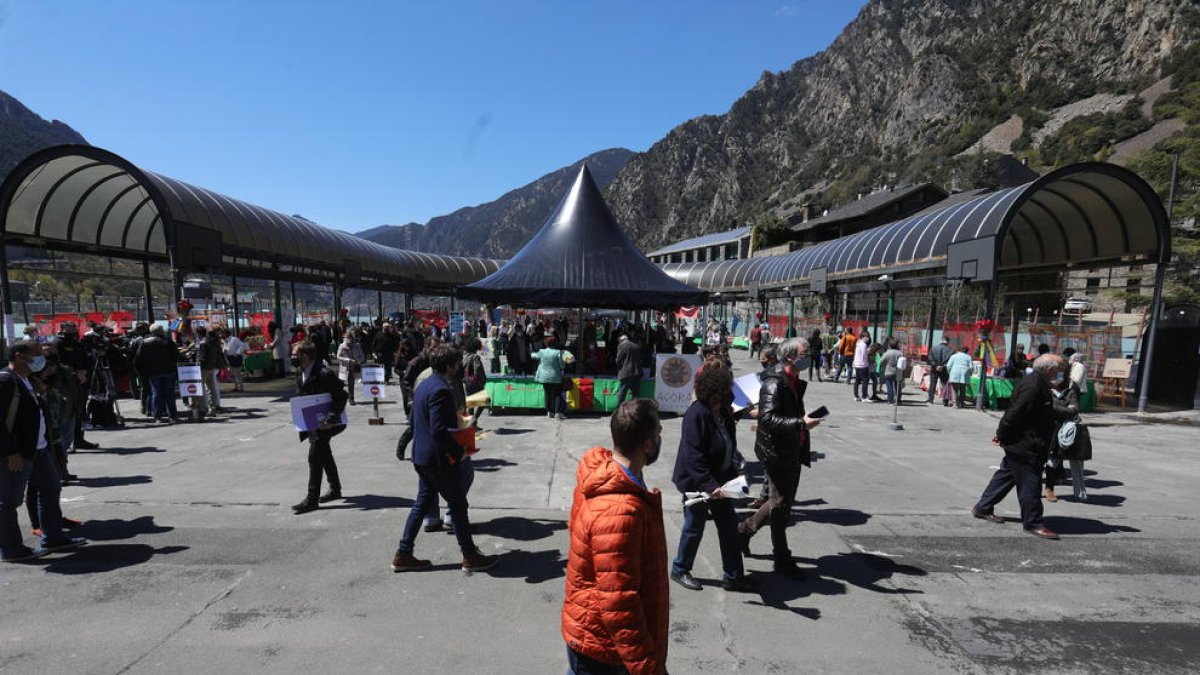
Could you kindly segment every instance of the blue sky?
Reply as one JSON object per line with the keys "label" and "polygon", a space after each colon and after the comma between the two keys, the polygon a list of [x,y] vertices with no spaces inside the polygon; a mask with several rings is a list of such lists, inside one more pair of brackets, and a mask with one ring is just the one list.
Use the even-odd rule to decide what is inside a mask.
{"label": "blue sky", "polygon": [[864,4],[857,0],[528,1],[524,0],[391,2],[108,0],[0,0],[0,87],[46,118],[64,120],[94,144],[121,154],[142,167],[349,232],[426,219],[489,200],[597,150],[618,146],[644,151],[676,125],[698,115],[723,113],[765,70],[778,71],[826,47]]}

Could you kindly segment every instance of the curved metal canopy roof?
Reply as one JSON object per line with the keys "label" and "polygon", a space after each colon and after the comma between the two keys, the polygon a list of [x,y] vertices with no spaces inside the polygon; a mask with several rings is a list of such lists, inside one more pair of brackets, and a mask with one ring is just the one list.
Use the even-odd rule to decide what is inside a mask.
{"label": "curved metal canopy roof", "polygon": [[[340,231],[328,229],[300,217],[288,216],[139,168],[112,152],[89,146],[69,145],[53,147],[31,155],[13,170],[0,188],[0,232],[6,242],[33,244],[60,249],[147,260],[175,261],[188,272],[186,260],[202,258],[204,271],[244,274],[266,278],[285,278],[316,283],[344,282],[351,286],[392,287],[408,290],[447,290],[479,279],[499,269],[501,261],[428,254],[383,246]],[[194,257],[182,248],[201,249]]]}
{"label": "curved metal canopy roof", "polygon": [[1170,230],[1162,204],[1152,189],[1132,171],[1108,163],[1081,163],[1056,170],[1031,183],[991,193],[845,237],[811,246],[785,255],[744,260],[665,265],[665,269],[677,279],[711,291],[736,293],[776,287],[801,286],[822,275],[829,280],[872,280],[882,273],[945,269],[949,245],[991,238],[998,273],[1094,265],[1166,262],[1170,256]]}

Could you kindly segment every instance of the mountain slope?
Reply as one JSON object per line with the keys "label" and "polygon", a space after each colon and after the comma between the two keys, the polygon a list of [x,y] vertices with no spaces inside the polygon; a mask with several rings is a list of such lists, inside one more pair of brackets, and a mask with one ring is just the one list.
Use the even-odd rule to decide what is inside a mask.
{"label": "mountain slope", "polygon": [[[1024,118],[1022,137],[1012,142],[1037,164],[1044,158],[1028,139],[1057,107],[1101,93],[1135,94],[1161,77],[1164,61],[1196,41],[1197,13],[1191,0],[1075,0],[1067,3],[1030,0],[871,0],[829,48],[781,73],[767,73],[723,115],[696,118],[677,127],[647,151],[632,158],[605,194],[616,216],[643,249],[741,225],[766,211],[784,214],[806,201],[819,208],[837,205],[876,185],[925,180],[946,181],[949,166],[976,161],[977,155],[954,159],[992,128],[1018,114]],[[1148,120],[1104,119],[1102,129],[1134,135],[1149,126]],[[1051,136],[1045,164],[1053,165],[1082,152],[1076,148],[1060,152],[1064,139]],[[1135,99],[1129,113],[1140,117]]]}
{"label": "mountain slope", "polygon": [[31,153],[49,146],[64,144],[87,144],[86,140],[68,125],[57,120],[47,121],[31,111],[18,100],[0,90],[0,182],[22,160]]}
{"label": "mountain slope", "polygon": [[445,254],[507,258],[520,249],[543,223],[569,188],[581,164],[586,162],[599,188],[604,189],[633,154],[630,150],[616,148],[597,152],[571,165],[557,170],[485,204],[460,209],[450,214],[433,218],[425,225],[413,223],[401,226],[385,225],[357,233],[360,237],[385,245],[413,250]]}

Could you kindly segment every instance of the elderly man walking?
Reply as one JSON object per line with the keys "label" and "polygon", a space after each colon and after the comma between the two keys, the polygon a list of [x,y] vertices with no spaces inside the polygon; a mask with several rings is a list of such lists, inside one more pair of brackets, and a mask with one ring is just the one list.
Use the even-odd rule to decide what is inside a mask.
{"label": "elderly man walking", "polygon": [[1065,365],[1061,357],[1043,354],[1033,362],[1033,373],[1024,376],[1014,388],[1009,406],[999,424],[993,442],[1003,447],[1005,455],[1000,465],[972,511],[972,516],[1002,525],[1004,519],[994,514],[994,508],[1015,486],[1020,507],[1021,517],[1025,531],[1042,538],[1056,540],[1061,537],[1044,525],[1040,491],[1042,470],[1051,447],[1056,417],[1074,412],[1066,409],[1061,414],[1055,409],[1051,387],[1056,380],[1062,378]]}

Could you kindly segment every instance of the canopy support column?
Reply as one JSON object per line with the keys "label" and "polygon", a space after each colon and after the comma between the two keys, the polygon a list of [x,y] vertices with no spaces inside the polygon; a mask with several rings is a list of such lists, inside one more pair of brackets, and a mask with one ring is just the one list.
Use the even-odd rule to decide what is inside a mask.
{"label": "canopy support column", "polygon": [[[1143,362],[1140,366],[1141,378],[1141,385],[1138,395],[1138,413],[1144,413],[1148,404],[1150,388],[1152,377],[1152,369],[1157,330],[1159,325],[1162,308],[1160,307],[1162,290],[1166,265],[1161,261],[1156,267],[1155,282],[1151,307],[1151,322],[1143,344],[1145,355]],[[5,295],[7,303],[7,291]]]}
{"label": "canopy support column", "polygon": [[143,272],[144,292],[146,307],[146,315],[148,323],[153,324],[155,320],[154,315],[152,290],[150,274],[150,267],[148,261],[143,261],[142,266]]}
{"label": "canopy support column", "polygon": [[795,320],[795,296],[791,295],[791,291],[789,291],[789,298],[790,302],[789,309],[789,317],[788,326],[785,332],[785,337],[788,338],[796,337],[794,328]]}
{"label": "canopy support column", "polygon": [[378,312],[377,317],[380,324],[382,324],[384,317],[383,295],[383,291],[381,290],[377,290],[377,294]]}
{"label": "canopy support column", "polygon": [[282,313],[282,303],[281,282],[276,278],[273,282],[273,305],[275,322],[281,331],[283,330]]}
{"label": "canopy support column", "polygon": [[296,325],[300,317],[297,308],[296,290],[295,281],[290,282],[290,293],[291,309],[293,316],[292,325]]}
{"label": "canopy support column", "polygon": [[14,326],[12,316],[13,311],[10,280],[8,272],[7,253],[7,247],[0,241],[0,296],[2,296],[3,321],[0,325],[0,342],[4,347],[2,357],[7,358],[7,346],[13,339]]}
{"label": "canopy support column", "polygon": [[236,275],[231,276],[232,314],[232,334],[236,336],[239,331],[239,306],[237,280]]}
{"label": "canopy support column", "polygon": [[931,304],[928,318],[926,342],[927,350],[927,355],[931,352],[935,342],[934,334],[935,328],[935,321],[937,306],[937,295],[936,293],[931,296]]}

